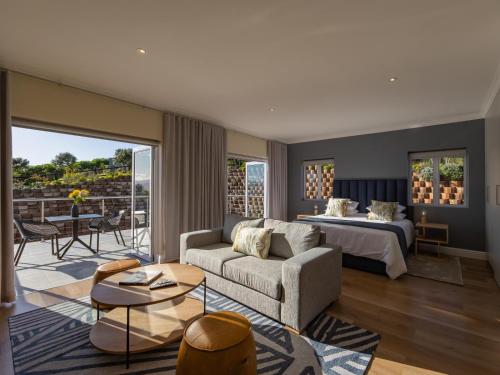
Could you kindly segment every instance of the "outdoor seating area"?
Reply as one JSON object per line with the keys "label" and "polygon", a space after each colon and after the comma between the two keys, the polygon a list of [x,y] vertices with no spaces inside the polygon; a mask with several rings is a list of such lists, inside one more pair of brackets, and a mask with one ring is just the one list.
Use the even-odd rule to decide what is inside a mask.
{"label": "outdoor seating area", "polygon": [[[142,263],[146,262],[139,258],[137,249],[132,247],[132,231],[128,229],[122,231],[124,242],[117,242],[113,231],[100,234],[100,249],[98,253],[91,253],[86,247],[76,242],[61,260],[51,253],[51,239],[26,243],[23,254],[16,268],[16,293],[19,295],[64,285],[92,277],[97,267],[101,264],[120,259],[137,257]],[[142,240],[142,247],[149,246],[150,237],[146,235]],[[90,235],[83,235],[79,238],[86,244],[90,244]],[[59,238],[60,244],[65,244],[70,238]],[[15,250],[20,245],[16,244]]]}

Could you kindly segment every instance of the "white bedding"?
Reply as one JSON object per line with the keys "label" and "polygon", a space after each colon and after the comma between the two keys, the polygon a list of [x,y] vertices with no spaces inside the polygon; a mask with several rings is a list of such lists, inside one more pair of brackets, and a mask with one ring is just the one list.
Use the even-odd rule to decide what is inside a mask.
{"label": "white bedding", "polygon": [[[395,279],[401,275],[407,272],[406,266],[402,252],[396,234],[392,232],[377,229],[328,223],[328,226],[322,227],[326,234],[326,242],[336,245],[341,246],[343,252],[356,256],[360,256],[384,262],[386,265],[386,273],[391,279]],[[374,220],[368,221],[371,223],[381,223],[393,225],[401,227],[405,234],[406,242],[408,247],[412,244],[414,235],[414,226],[412,222],[406,219],[389,222]],[[316,219],[321,219],[327,221],[332,219],[337,220],[356,221],[367,222],[367,214],[359,213],[345,217],[334,217],[322,215],[313,216]]]}

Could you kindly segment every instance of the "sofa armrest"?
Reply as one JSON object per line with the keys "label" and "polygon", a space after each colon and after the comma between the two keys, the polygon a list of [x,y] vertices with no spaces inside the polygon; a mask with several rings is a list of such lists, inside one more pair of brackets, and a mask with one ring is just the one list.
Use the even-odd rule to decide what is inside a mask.
{"label": "sofa armrest", "polygon": [[180,237],[180,264],[185,264],[186,263],[185,259],[187,250],[191,248],[199,247],[217,243],[221,242],[222,234],[222,228],[218,228],[216,229],[202,230],[184,233]]}
{"label": "sofa armrest", "polygon": [[323,310],[340,296],[342,263],[342,252],[340,246],[322,245],[290,258],[283,262],[282,269],[282,281],[284,296],[281,309],[281,321],[288,326],[300,332]]}

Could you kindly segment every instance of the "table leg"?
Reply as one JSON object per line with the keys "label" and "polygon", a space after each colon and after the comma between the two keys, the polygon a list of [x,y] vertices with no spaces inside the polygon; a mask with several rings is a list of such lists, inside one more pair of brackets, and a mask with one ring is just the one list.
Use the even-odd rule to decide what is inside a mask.
{"label": "table leg", "polygon": [[130,306],[127,306],[127,320],[126,339],[126,369],[129,369],[130,346]]}
{"label": "table leg", "polygon": [[86,248],[91,251],[91,252],[95,254],[97,252],[94,250],[88,245],[84,242],[78,237],[73,241],[76,242],[77,242],[81,244]]}
{"label": "table leg", "polygon": [[97,315],[97,322],[100,318],[100,308],[99,303],[96,303]]}
{"label": "table leg", "polygon": [[73,244],[76,241],[73,238],[70,240],[60,249],[61,253],[59,257],[58,258],[59,260],[62,259],[68,250]]}
{"label": "table leg", "polygon": [[203,315],[206,315],[206,288],[207,290],[206,281],[206,276],[204,279],[204,290],[203,307]]}

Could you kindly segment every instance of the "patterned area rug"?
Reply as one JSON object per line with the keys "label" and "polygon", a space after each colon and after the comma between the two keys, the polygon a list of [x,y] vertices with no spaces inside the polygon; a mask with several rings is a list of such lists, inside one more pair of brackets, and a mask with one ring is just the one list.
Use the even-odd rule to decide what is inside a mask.
{"label": "patterned area rug", "polygon": [[460,258],[456,256],[440,255],[441,256],[420,254],[416,256],[412,255],[407,258],[407,266],[409,275],[420,277],[453,284],[462,286],[464,285],[461,266]]}
{"label": "patterned area rug", "polygon": [[[124,356],[105,354],[94,348],[89,341],[89,332],[96,319],[96,312],[90,306],[88,297],[82,299],[70,301],[14,316],[9,319],[9,325],[15,374],[103,374],[150,374],[154,373],[175,374],[175,367],[179,343],[155,351],[132,355],[130,369],[125,371]],[[326,314],[321,314],[309,326],[302,336],[295,335],[284,329],[283,325],[212,290],[207,290],[207,311],[228,310],[235,311],[244,315],[251,321],[256,342],[258,370],[258,374],[299,374],[303,375],[322,374],[364,374],[371,361],[373,352],[376,348],[380,339],[379,335],[350,324],[345,323]],[[203,299],[203,288],[199,288],[190,295]]]}

